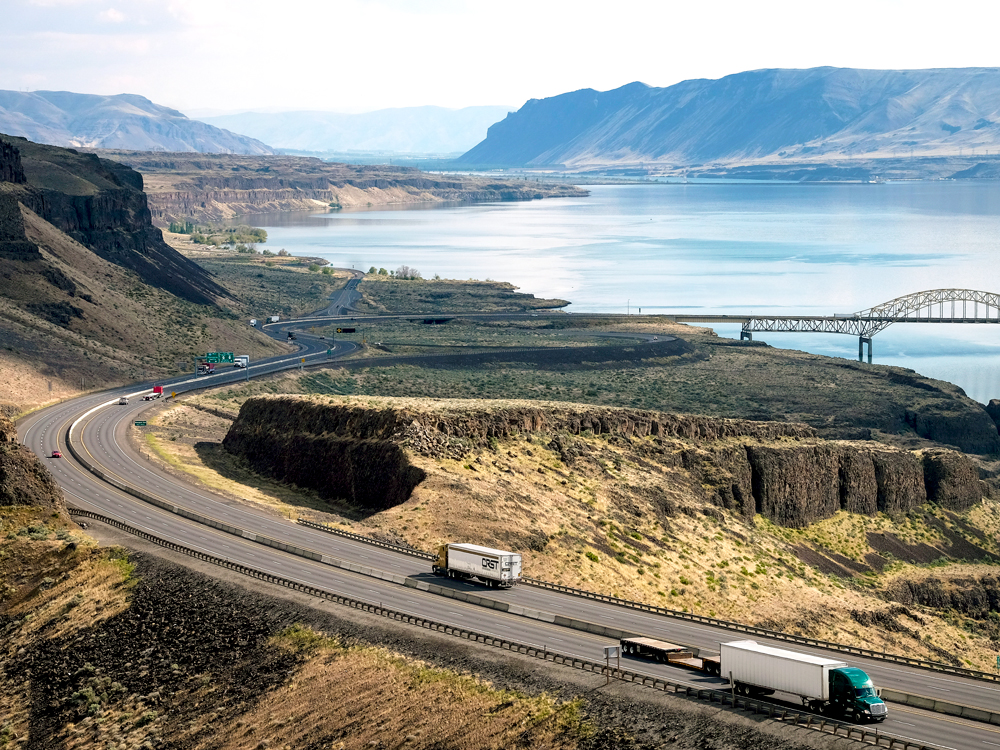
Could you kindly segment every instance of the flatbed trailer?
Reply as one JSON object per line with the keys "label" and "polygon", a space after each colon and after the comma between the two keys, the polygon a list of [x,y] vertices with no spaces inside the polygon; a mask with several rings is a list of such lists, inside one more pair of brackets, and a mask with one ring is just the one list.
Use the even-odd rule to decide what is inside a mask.
{"label": "flatbed trailer", "polygon": [[621,650],[625,655],[653,660],[662,663],[670,664],[715,675],[719,675],[721,671],[721,663],[719,657],[701,650],[646,637],[629,637],[620,639]]}

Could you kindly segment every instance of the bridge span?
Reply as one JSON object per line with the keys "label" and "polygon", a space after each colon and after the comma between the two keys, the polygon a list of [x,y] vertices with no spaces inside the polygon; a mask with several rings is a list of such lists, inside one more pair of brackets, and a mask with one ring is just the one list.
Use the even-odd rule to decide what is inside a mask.
{"label": "bridge span", "polygon": [[741,327],[741,340],[752,340],[754,332],[807,332],[849,334],[859,337],[859,362],[864,360],[864,348],[867,343],[867,362],[872,363],[872,337],[894,323],[911,323],[1000,324],[1000,294],[966,289],[937,289],[908,294],[859,312],[824,316],[704,315],[667,315],[672,320],[683,323],[739,323]]}

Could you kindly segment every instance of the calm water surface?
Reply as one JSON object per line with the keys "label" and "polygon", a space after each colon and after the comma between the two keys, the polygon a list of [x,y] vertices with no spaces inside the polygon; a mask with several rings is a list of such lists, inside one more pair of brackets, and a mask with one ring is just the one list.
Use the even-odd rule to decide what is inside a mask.
{"label": "calm water surface", "polygon": [[[570,312],[690,312],[800,314],[851,313],[915,291],[951,287],[1000,292],[1000,182],[892,182],[880,185],[650,185],[593,186],[589,198],[512,203],[308,214],[279,214],[254,217],[254,224],[268,228],[270,249],[324,257],[336,266],[395,268],[406,263],[426,276],[507,280],[537,296],[571,300]],[[1000,326],[895,324],[875,337],[874,362],[903,366],[958,384],[980,402],[1000,395]],[[830,334],[754,334],[775,346],[856,359],[857,338]],[[738,326],[717,328],[719,334],[738,337]]]}

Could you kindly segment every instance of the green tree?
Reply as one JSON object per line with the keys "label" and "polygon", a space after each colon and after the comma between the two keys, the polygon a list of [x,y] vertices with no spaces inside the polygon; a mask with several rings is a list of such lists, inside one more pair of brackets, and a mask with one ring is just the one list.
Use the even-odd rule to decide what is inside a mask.
{"label": "green tree", "polygon": [[378,273],[377,269],[374,266],[370,267],[370,268],[367,273],[373,275]]}

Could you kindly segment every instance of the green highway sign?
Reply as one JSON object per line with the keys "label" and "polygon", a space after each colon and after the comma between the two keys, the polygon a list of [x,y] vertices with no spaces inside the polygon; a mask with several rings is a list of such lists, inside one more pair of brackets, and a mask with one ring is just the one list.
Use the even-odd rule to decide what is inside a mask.
{"label": "green highway sign", "polygon": [[212,363],[216,364],[227,363],[234,364],[234,354],[231,352],[208,352],[205,357],[205,361],[208,363]]}
{"label": "green highway sign", "polygon": [[147,422],[145,421],[134,421],[134,426],[138,427],[142,427],[147,426]]}

